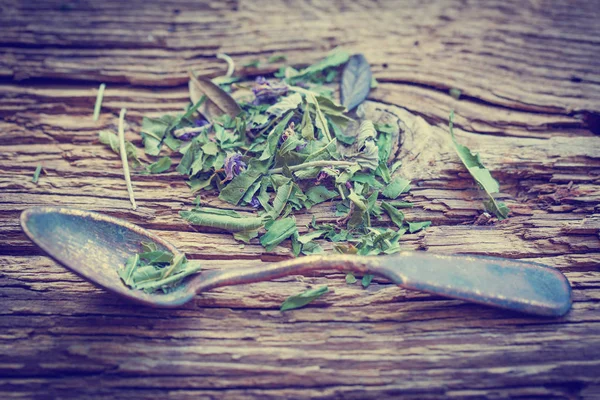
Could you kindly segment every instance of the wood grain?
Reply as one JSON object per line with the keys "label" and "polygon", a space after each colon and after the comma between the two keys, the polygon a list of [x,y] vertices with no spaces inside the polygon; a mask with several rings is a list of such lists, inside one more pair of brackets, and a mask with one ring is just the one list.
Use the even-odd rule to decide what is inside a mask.
{"label": "wood grain", "polygon": [[[600,7],[589,1],[370,1],[132,1],[125,7],[117,1],[49,1],[38,4],[9,0],[0,4],[0,266],[0,397],[5,398],[323,398],[597,398],[600,394],[600,205],[600,58]],[[292,64],[310,64],[338,45],[366,55],[380,84],[370,95],[370,112],[389,112],[401,121],[404,131],[397,158],[403,160],[402,173],[414,182],[409,198],[416,207],[405,212],[409,221],[432,220],[431,229],[402,238],[404,249],[526,258],[561,268],[573,285],[574,309],[562,319],[539,319],[408,291],[379,279],[367,289],[346,284],[342,275],[323,271],[307,277],[214,290],[179,310],[155,310],[131,306],[85,283],[44,256],[20,231],[17,218],[24,208],[36,205],[63,205],[104,212],[149,228],[197,259],[203,259],[207,269],[254,265],[292,257],[288,243],[267,252],[256,241],[242,248],[230,235],[216,230],[193,228],[177,217],[177,211],[193,205],[194,197],[176,171],[150,177],[132,172],[138,210],[131,211],[118,157],[96,140],[99,129],[116,130],[119,109],[127,107],[126,138],[141,148],[139,133],[142,116],[181,111],[187,103],[187,73],[222,75],[227,65],[214,56],[222,51],[233,57],[240,73],[252,76],[275,71],[280,65],[265,63],[270,54],[285,53]],[[510,219],[500,222],[482,217],[481,196],[450,146],[446,116],[455,109],[457,139],[476,151],[501,184],[501,198],[512,209]],[[280,314],[278,307],[288,295],[325,283],[332,291],[307,308]],[[297,217],[301,231],[314,215],[321,221],[333,220],[331,206],[324,203]],[[100,120],[91,121],[96,92],[99,82],[107,83]],[[203,204],[230,208],[210,194],[202,194]],[[45,170],[36,186],[30,178],[39,163]],[[240,65],[259,58],[262,66],[253,70]],[[460,101],[448,95],[450,87],[462,90]]]}

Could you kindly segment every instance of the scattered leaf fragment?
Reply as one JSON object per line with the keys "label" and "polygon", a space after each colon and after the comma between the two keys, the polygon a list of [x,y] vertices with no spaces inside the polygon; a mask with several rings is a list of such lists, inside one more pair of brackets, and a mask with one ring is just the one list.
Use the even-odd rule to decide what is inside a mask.
{"label": "scattered leaf fragment", "polygon": [[461,96],[461,92],[459,89],[455,88],[451,88],[450,90],[449,88],[449,95],[454,98],[454,99],[459,100]]}
{"label": "scattered leaf fragment", "polygon": [[267,62],[270,63],[274,63],[278,62],[285,61],[287,60],[287,56],[283,54],[274,54],[268,58]]}
{"label": "scattered leaf fragment", "polygon": [[191,100],[194,104],[198,103],[204,94],[208,99],[199,108],[200,112],[208,118],[210,122],[219,117],[225,114],[234,119],[241,112],[241,108],[232,97],[217,85],[207,78],[197,77],[190,73],[189,87]]}
{"label": "scattered leaf fragment", "polygon": [[39,177],[42,171],[42,165],[40,164],[38,164],[35,170],[32,178],[32,182],[36,184],[38,183]]}
{"label": "scattered leaf fragment", "polygon": [[343,70],[341,82],[341,100],[343,105],[350,111],[362,103],[368,96],[371,88],[372,80],[372,75],[370,66],[363,54],[352,55]]}
{"label": "scattered leaf fragment", "polygon": [[288,297],[282,304],[279,311],[285,311],[300,308],[308,304],[317,298],[328,292],[328,286],[323,286],[318,288],[308,290],[302,293]]}
{"label": "scattered leaf fragment", "polygon": [[95,104],[93,116],[93,121],[97,121],[99,117],[100,114],[103,97],[106,86],[106,84],[102,83],[99,87]]}
{"label": "scattered leaf fragment", "polygon": [[350,272],[346,274],[345,280],[347,284],[353,284],[357,282],[357,280],[353,273]]}
{"label": "scattered leaf fragment", "polygon": [[150,174],[158,174],[166,171],[170,168],[171,164],[171,160],[170,157],[166,156],[147,166],[146,167],[146,172]]}
{"label": "scattered leaf fragment", "polygon": [[365,274],[362,278],[361,283],[364,288],[367,288],[371,283],[374,276],[371,274]]}
{"label": "scattered leaf fragment", "polygon": [[392,200],[397,198],[401,194],[410,191],[410,181],[399,176],[395,176],[382,192],[382,195]]}
{"label": "scattered leaf fragment", "polygon": [[421,222],[408,222],[409,230],[410,233],[414,233],[424,229],[430,226],[431,225],[431,221],[423,221]]}
{"label": "scattered leaf fragment", "polygon": [[458,143],[456,140],[453,129],[454,112],[451,111],[449,121],[449,129],[457,154],[471,175],[477,183],[485,192],[488,198],[484,203],[486,210],[496,215],[499,220],[506,219],[509,213],[509,209],[504,203],[496,201],[492,194],[499,193],[499,183],[492,177],[490,172],[482,163],[478,153],[474,153],[467,147]]}

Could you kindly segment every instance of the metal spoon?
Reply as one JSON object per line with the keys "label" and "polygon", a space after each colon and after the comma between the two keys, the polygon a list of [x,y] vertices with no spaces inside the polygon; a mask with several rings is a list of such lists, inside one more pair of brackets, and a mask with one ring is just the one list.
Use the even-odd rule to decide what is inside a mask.
{"label": "metal spoon", "polygon": [[264,266],[202,272],[183,281],[177,289],[167,294],[158,292],[150,294],[140,290],[133,290],[124,285],[116,271],[124,265],[128,257],[141,251],[141,242],[154,241],[160,250],[167,250],[176,255],[180,253],[173,245],[142,228],[126,221],[93,212],[57,207],[33,207],[21,213],[21,224],[26,235],[56,261],[93,284],[131,300],[154,307],[175,307],[190,301],[196,294],[218,287],[265,281],[289,275],[300,275],[316,270],[332,270],[382,276],[403,287],[482,304],[543,316],[560,316],[565,314],[571,306],[571,288],[565,276],[558,270],[541,264],[489,257],[435,255],[422,252],[403,252],[391,255],[371,257],[347,255],[311,256],[274,263]]}

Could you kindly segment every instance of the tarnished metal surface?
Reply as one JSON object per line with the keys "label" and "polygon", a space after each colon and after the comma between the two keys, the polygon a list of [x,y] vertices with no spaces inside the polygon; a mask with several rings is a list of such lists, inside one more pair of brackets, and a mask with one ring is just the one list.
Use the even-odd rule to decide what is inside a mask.
{"label": "tarnished metal surface", "polygon": [[348,255],[314,256],[304,257],[258,267],[241,268],[232,270],[203,272],[184,281],[178,290],[165,294],[160,292],[149,294],[139,290],[131,290],[122,283],[116,271],[130,255],[141,251],[140,242],[152,240],[162,249],[166,249],[176,254],[180,253],[172,244],[135,225],[116,218],[81,210],[53,207],[36,207],[24,211],[21,217],[21,224],[28,237],[58,262],[92,283],[131,300],[158,307],[174,307],[185,303],[193,298],[195,294],[218,287],[263,281],[289,275],[304,274],[312,271],[329,269],[345,272],[350,271],[360,274],[370,273],[380,275],[404,287],[487,305],[543,316],[562,316],[569,310],[571,303],[571,288],[563,273],[553,268],[535,263],[487,257],[461,256],[446,256],[415,252],[404,252],[388,256],[364,257]]}

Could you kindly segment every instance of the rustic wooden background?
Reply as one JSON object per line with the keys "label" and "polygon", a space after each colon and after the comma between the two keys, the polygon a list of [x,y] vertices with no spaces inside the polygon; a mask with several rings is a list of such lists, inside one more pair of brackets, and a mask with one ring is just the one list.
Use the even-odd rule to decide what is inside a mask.
{"label": "rustic wooden background", "polygon": [[[3,0],[0,9],[0,397],[31,398],[262,398],[461,398],[598,398],[600,394],[600,136],[600,5],[598,1],[480,1],[449,0],[369,1],[221,1],[163,0],[115,1],[67,0],[35,2]],[[187,102],[186,76],[188,69],[219,76],[226,66],[214,56],[223,51],[240,64],[283,52],[293,64],[312,63],[338,44],[366,55],[380,84],[370,97],[373,107],[390,106],[409,127],[399,157],[404,158],[404,173],[416,182],[409,198],[418,206],[406,214],[412,220],[432,219],[434,225],[424,233],[405,236],[403,247],[441,253],[470,253],[530,259],[556,266],[566,274],[574,289],[573,310],[563,319],[534,318],[404,290],[379,280],[366,289],[346,285],[342,275],[323,272],[314,276],[214,290],[179,310],[157,310],[132,306],[82,281],[43,255],[22,235],[17,220],[22,209],[35,205],[61,205],[105,212],[153,230],[196,258],[206,259],[207,268],[257,264],[291,257],[287,245],[268,253],[255,243],[241,248],[228,234],[190,229],[176,214],[194,201],[183,179],[174,172],[158,176],[132,176],[139,209],[131,211],[118,157],[96,141],[99,129],[115,129],[119,108],[127,107],[128,139],[141,146],[138,133],[142,116],[180,110]],[[480,196],[447,142],[447,114],[455,108],[458,139],[477,151],[501,184],[502,197],[512,209],[511,219],[482,225],[474,222],[482,214]],[[307,308],[280,314],[278,308],[285,296],[326,283],[333,291]],[[101,119],[93,123],[91,116],[98,83],[107,82]],[[36,186],[30,179],[38,162],[45,170]],[[448,95],[448,88],[459,88],[464,95],[459,102]],[[319,219],[332,215],[326,204],[315,211]],[[273,71],[277,66],[268,65],[255,73]],[[212,196],[203,197],[208,204],[219,205]]]}

